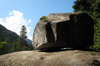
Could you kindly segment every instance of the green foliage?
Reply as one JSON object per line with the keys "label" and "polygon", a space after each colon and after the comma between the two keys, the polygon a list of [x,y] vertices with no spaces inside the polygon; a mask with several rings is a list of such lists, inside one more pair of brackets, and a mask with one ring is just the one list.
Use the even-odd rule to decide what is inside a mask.
{"label": "green foliage", "polygon": [[43,16],[39,19],[45,22],[49,20],[48,19],[46,16]]}
{"label": "green foliage", "polygon": [[0,42],[0,54],[2,54],[7,53],[9,48],[8,49],[7,45],[8,47],[7,42]]}
{"label": "green foliage", "polygon": [[77,0],[74,2],[75,4],[73,7],[75,11],[82,11],[82,12],[87,11],[90,12],[88,11],[93,11],[93,5],[95,4],[91,4],[95,2],[95,0]]}
{"label": "green foliage", "polygon": [[5,42],[0,42],[0,48],[2,48],[8,43]]}
{"label": "green foliage", "polygon": [[17,40],[12,43],[7,42],[9,43],[5,42],[0,42],[0,54],[4,54],[13,52],[18,51],[31,50],[33,50],[33,47],[32,46],[27,44],[27,43],[23,38],[19,37]]}
{"label": "green foliage", "polygon": [[97,44],[92,46],[89,48],[96,50],[96,51],[100,51],[100,44]]}
{"label": "green foliage", "polygon": [[100,51],[100,0],[76,0],[74,3],[73,7],[75,12],[85,12],[89,14],[94,20],[94,44],[95,45],[91,46],[91,50],[92,49],[99,51]]}
{"label": "green foliage", "polygon": [[30,47],[25,40],[23,38],[19,37],[16,43],[16,48],[15,46],[16,50],[16,51],[27,50],[32,50],[33,49],[31,45]]}

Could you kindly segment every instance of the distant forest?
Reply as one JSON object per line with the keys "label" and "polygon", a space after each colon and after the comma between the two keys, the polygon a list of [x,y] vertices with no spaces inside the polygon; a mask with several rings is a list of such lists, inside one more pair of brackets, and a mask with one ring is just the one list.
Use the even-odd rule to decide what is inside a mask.
{"label": "distant forest", "polygon": [[27,42],[22,38],[15,33],[5,28],[4,26],[0,25],[0,54],[4,54],[13,52],[17,51],[28,50],[32,50],[33,48],[31,45],[27,44]]}

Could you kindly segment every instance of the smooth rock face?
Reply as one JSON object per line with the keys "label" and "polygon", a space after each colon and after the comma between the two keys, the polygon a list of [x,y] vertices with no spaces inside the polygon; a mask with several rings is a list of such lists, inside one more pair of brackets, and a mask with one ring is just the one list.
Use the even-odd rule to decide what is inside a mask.
{"label": "smooth rock face", "polygon": [[23,51],[11,53],[10,54],[0,55],[0,66],[100,66],[100,54],[99,52],[95,52],[91,51],[92,52],[87,51],[71,50],[65,50],[67,51],[53,52],[49,53],[51,52],[47,52],[31,51]]}
{"label": "smooth rock face", "polygon": [[45,22],[41,20],[37,23],[33,36],[33,45],[35,48],[42,49],[56,49],[63,48],[67,47],[65,48],[81,49],[85,49],[87,47],[91,46],[93,43],[93,35],[94,29],[93,29],[94,27],[93,20],[88,14],[84,13],[59,13],[57,14],[50,14],[48,17],[48,21]]}

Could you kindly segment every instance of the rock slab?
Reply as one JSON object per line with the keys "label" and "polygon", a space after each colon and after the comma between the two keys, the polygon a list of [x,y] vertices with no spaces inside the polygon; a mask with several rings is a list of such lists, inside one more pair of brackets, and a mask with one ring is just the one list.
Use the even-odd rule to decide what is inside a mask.
{"label": "rock slab", "polygon": [[71,50],[67,50],[65,51],[55,52],[50,52],[52,53],[48,52],[30,51],[23,51],[11,53],[10,54],[0,55],[0,66],[100,66],[100,53],[98,52],[87,51]]}

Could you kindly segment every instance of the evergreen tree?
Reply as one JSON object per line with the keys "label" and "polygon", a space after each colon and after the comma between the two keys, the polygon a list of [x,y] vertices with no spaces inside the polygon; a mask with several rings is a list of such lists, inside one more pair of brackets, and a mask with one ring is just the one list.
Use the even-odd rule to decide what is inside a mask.
{"label": "evergreen tree", "polygon": [[26,33],[27,33],[25,25],[24,24],[21,28],[20,35],[18,39],[19,40],[17,40],[15,45],[16,45],[15,49],[16,51],[27,50],[32,50],[34,48],[32,46],[28,45],[26,40],[27,36]]}
{"label": "evergreen tree", "polygon": [[27,38],[26,33],[27,33],[25,25],[24,24],[21,28],[20,34],[21,38],[26,39]]}
{"label": "evergreen tree", "polygon": [[26,46],[27,48],[27,43],[23,38],[19,37],[16,43],[16,48],[15,46],[16,51],[26,50],[25,49]]}

